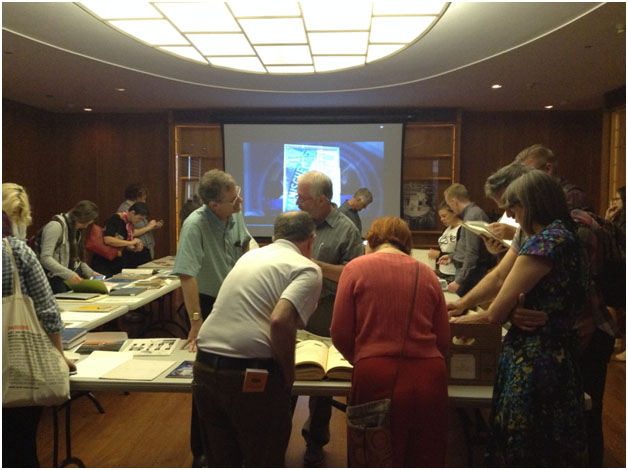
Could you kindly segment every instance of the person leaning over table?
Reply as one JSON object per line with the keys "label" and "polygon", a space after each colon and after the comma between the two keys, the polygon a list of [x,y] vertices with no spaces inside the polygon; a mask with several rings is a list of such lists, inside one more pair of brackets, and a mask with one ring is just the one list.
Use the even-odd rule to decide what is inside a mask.
{"label": "person leaning over table", "polygon": [[[141,240],[144,246],[150,253],[150,259],[154,259],[154,251],[155,241],[152,232],[153,230],[161,228],[163,225],[163,220],[151,220],[148,222],[145,220],[140,220],[134,227],[134,235]],[[127,211],[131,206],[137,202],[145,203],[148,196],[148,189],[136,183],[134,183],[127,186],[125,190],[125,200],[120,205],[117,211],[119,213]]]}
{"label": "person leaning over table", "polygon": [[[65,358],[60,333],[64,327],[58,307],[45,274],[35,254],[23,241],[13,237],[10,230],[5,230],[5,214],[3,209],[3,239],[8,240],[16,263],[17,274],[13,269],[9,253],[3,240],[2,245],[2,297],[13,295],[13,276],[18,275],[23,295],[32,298],[35,311],[42,327],[55,347],[59,350],[66,360],[71,371],[76,370],[76,365]],[[2,408],[2,466],[6,468],[15,467],[31,468],[40,466],[37,454],[37,429],[43,408],[39,406]],[[13,205],[14,214],[21,214],[13,222],[26,228],[30,220],[30,207],[27,195],[23,188],[19,203]]]}
{"label": "person leaning over table", "polygon": [[579,467],[585,465],[587,452],[584,412],[584,395],[578,362],[576,322],[585,299],[588,286],[574,225],[571,220],[564,193],[553,177],[535,169],[510,183],[503,196],[503,203],[529,237],[523,246],[495,299],[485,312],[454,318],[454,322],[486,322],[502,324],[509,320],[514,309],[519,306],[547,312],[547,321],[541,328],[531,329],[512,326],[505,337],[499,358],[492,403],[486,464],[490,466],[511,467]]}
{"label": "person leaning over table", "polygon": [[[603,463],[604,445],[602,419],[604,393],[606,380],[607,366],[613,347],[613,339],[617,330],[614,320],[604,302],[603,296],[593,278],[594,265],[598,264],[600,254],[594,232],[580,225],[578,233],[579,242],[586,256],[590,283],[580,317],[576,323],[580,341],[579,354],[579,363],[582,375],[584,391],[591,397],[592,407],[585,412],[588,444],[588,466],[601,467]],[[447,304],[449,315],[454,316],[459,315],[467,309],[492,300],[498,293],[528,237],[519,227],[510,246],[495,269],[490,272],[468,293],[463,297]],[[502,168],[489,177],[485,186],[486,194],[502,207],[502,197],[509,184],[523,174],[532,171],[531,167],[513,163]],[[512,312],[511,321],[522,329],[542,327],[548,319],[545,312],[519,306]],[[503,249],[500,243],[483,237],[485,244],[490,252],[497,253]]]}
{"label": "person leaning over table", "polygon": [[[350,260],[363,254],[363,248],[359,231],[349,218],[332,206],[333,186],[330,177],[318,171],[309,171],[299,176],[297,183],[297,207],[311,215],[316,225],[316,237],[313,250],[313,261],[321,267],[323,275],[323,288],[318,306],[305,327],[306,331],[319,336],[329,337],[329,331],[338,279],[344,267]],[[309,415],[301,430],[306,443],[306,450],[304,457],[304,466],[320,466],[324,460],[323,446],[329,442],[330,438],[329,424],[332,410],[332,401],[330,397],[319,397],[311,396],[308,401]]]}
{"label": "person leaning over table", "polygon": [[[225,278],[240,257],[248,250],[252,238],[246,227],[241,211],[242,199],[239,188],[230,174],[215,169],[207,172],[201,178],[198,194],[203,204],[186,218],[181,229],[175,263],[172,273],[180,277],[186,310],[190,318],[190,329],[186,344],[192,352],[196,351],[196,339],[203,322],[211,312],[219,290]],[[191,448],[194,458],[193,466],[212,465],[206,459],[195,406],[193,401],[191,423]]]}
{"label": "person leaning over table", "polygon": [[[346,265],[340,277],[331,327],[332,342],[348,361],[354,365],[350,404],[355,405],[392,396],[392,409],[391,424],[394,467],[444,467],[447,439],[448,400],[446,359],[450,336],[450,331],[443,293],[435,274],[428,266],[411,258],[412,236],[406,222],[397,217],[382,217],[374,221],[367,235],[366,255],[353,260]],[[399,355],[406,331],[413,292],[415,297],[402,360]],[[349,466],[361,466],[351,461],[352,449],[358,444],[348,439]],[[395,388],[391,390],[398,364],[399,370]],[[415,294],[415,272],[419,269]]]}
{"label": "person leaning over table", "polygon": [[101,275],[93,270],[82,260],[83,244],[83,230],[92,224],[98,218],[98,208],[96,204],[87,200],[79,201],[69,212],[56,215],[56,220],[52,220],[44,226],[41,236],[41,246],[39,259],[46,273],[52,289],[53,293],[60,293],[68,291],[68,287],[63,282],[67,281],[74,284],[80,283],[85,278]]}
{"label": "person leaning over table", "polygon": [[[222,284],[211,314],[203,323],[197,338],[197,353],[193,371],[194,375],[193,392],[210,461],[217,467],[282,467],[291,432],[291,391],[295,373],[294,359],[297,327],[303,327],[314,310],[322,287],[322,276],[320,268],[310,260],[314,241],[314,224],[309,214],[302,212],[287,212],[277,217],[274,226],[273,243],[245,254],[239,259]],[[246,390],[248,369],[264,369],[268,374],[263,390]]]}
{"label": "person leaning over table", "polygon": [[121,272],[125,268],[134,268],[151,260],[148,251],[144,249],[142,242],[134,236],[134,226],[139,222],[146,219],[148,215],[148,208],[145,203],[139,202],[133,205],[125,212],[113,214],[106,222],[103,234],[104,243],[109,246],[119,248],[119,255],[112,260],[106,258],[95,253],[92,258],[92,265],[93,269],[101,273],[107,277],[110,277]]}

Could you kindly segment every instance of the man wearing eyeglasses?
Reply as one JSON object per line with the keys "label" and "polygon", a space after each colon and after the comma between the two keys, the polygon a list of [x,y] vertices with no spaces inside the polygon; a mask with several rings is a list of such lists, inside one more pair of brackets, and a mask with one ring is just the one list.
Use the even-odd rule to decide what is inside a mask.
{"label": "man wearing eyeglasses", "polygon": [[[299,209],[310,214],[316,225],[316,237],[313,248],[312,259],[321,268],[323,276],[323,286],[318,306],[308,321],[305,330],[319,336],[330,337],[330,326],[338,280],[345,264],[364,252],[360,233],[352,221],[332,205],[333,186],[329,176],[317,171],[310,171],[299,176],[297,190],[297,205]],[[330,442],[329,423],[331,416],[332,400],[328,397],[309,397],[309,416],[302,430],[307,446],[303,463],[307,467],[316,467],[321,465],[324,459],[323,446]]]}
{"label": "man wearing eyeglasses", "polygon": [[[222,283],[237,261],[248,249],[252,238],[246,227],[241,211],[242,200],[239,189],[231,175],[215,169],[207,172],[201,178],[198,193],[203,204],[186,218],[181,230],[175,263],[172,273],[180,277],[185,306],[190,319],[190,331],[185,344],[192,352],[196,351],[196,340],[203,321],[211,312],[217,295]],[[191,444],[195,467],[206,463],[198,426],[198,419],[193,402],[191,436]]]}

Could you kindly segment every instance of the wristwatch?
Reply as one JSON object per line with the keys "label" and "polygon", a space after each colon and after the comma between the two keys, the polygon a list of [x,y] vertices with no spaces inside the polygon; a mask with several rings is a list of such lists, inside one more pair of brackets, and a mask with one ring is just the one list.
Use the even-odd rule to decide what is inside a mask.
{"label": "wristwatch", "polygon": [[194,312],[191,317],[192,322],[193,321],[196,321],[201,319],[201,314],[198,312]]}

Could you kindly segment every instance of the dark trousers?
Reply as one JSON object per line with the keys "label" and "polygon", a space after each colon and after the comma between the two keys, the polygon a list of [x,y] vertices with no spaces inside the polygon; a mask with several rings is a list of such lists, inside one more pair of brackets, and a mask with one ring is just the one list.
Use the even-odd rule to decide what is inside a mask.
{"label": "dark trousers", "polygon": [[28,407],[2,408],[2,468],[15,467],[23,468],[32,467],[40,467],[37,455],[37,444],[36,440],[37,430],[42,411],[42,407],[36,406]]}
{"label": "dark trousers", "polygon": [[[195,403],[195,399],[193,394],[192,401],[190,437],[190,444],[192,453],[195,460],[197,460],[203,456],[209,457],[209,453],[205,451],[200,429],[199,419]],[[199,298],[202,317],[204,321],[212,311],[216,298],[205,294],[199,294]]]}
{"label": "dark trousers", "polygon": [[283,467],[290,436],[292,422],[290,393],[278,368],[274,367],[270,369],[264,392],[250,393],[243,392],[244,369],[216,368],[197,359],[194,364],[193,394],[204,439],[207,444],[208,460],[214,467]]}
{"label": "dark trousers", "polygon": [[483,266],[476,266],[469,274],[465,280],[461,284],[456,294],[461,297],[462,297],[472,289],[488,272],[488,268]]}
{"label": "dark trousers", "polygon": [[608,362],[613,352],[615,338],[596,328],[592,338],[580,357],[580,362],[584,391],[591,397],[592,405],[591,409],[585,412],[585,420],[587,432],[589,458],[588,467],[603,467],[604,444],[602,422],[602,416],[603,400]]}

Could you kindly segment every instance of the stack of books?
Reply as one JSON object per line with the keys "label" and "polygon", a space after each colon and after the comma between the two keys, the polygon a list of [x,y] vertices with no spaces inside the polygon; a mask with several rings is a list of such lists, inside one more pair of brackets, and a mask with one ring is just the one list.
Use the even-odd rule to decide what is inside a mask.
{"label": "stack of books", "polygon": [[87,334],[87,330],[83,328],[65,328],[61,333],[62,344],[64,350],[68,350],[72,349],[77,346],[84,341]]}

